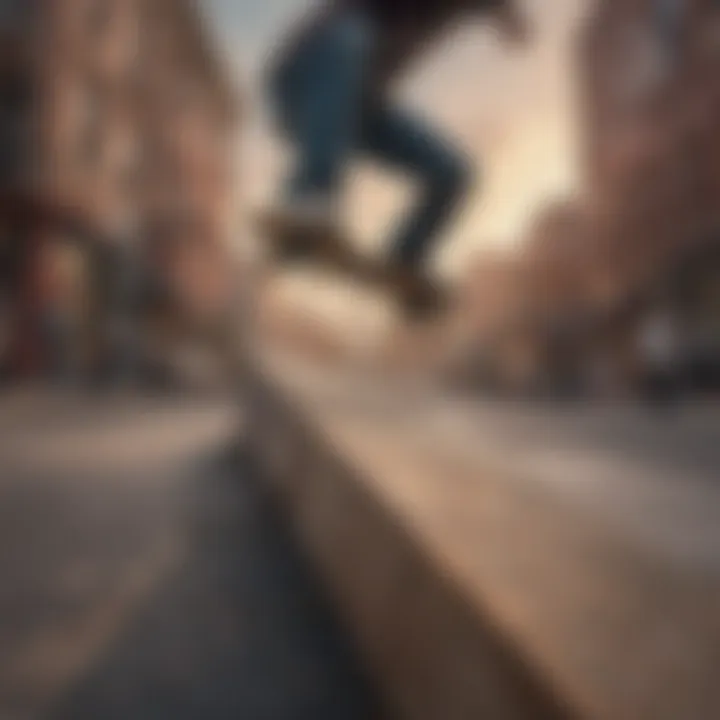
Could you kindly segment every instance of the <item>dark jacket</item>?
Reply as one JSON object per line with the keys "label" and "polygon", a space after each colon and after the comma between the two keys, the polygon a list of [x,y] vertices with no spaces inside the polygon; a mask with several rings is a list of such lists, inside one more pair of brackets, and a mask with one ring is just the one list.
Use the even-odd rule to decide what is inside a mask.
{"label": "dark jacket", "polygon": [[509,0],[328,0],[281,45],[273,67],[280,67],[290,64],[296,53],[319,32],[341,14],[351,11],[359,11],[370,19],[375,29],[374,49],[368,74],[371,89],[380,91],[419,54],[429,45],[463,17],[475,14],[490,14],[504,5]]}

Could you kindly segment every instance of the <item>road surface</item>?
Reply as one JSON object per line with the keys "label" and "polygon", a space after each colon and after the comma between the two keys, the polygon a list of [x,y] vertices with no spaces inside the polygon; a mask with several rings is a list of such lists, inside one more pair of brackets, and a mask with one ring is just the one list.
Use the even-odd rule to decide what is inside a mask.
{"label": "road surface", "polygon": [[267,720],[371,718],[370,691],[328,608],[237,450],[238,422],[236,409],[218,402],[76,397],[18,390],[0,399],[0,719],[5,720],[156,720]]}
{"label": "road surface", "polygon": [[691,401],[672,413],[655,413],[635,403],[551,403],[491,401],[476,397],[451,397],[434,387],[411,378],[375,376],[365,372],[320,371],[305,365],[277,362],[277,366],[302,397],[322,412],[369,428],[392,446],[392,439],[416,444],[438,461],[497,471],[499,475],[531,486],[572,508],[668,561],[714,574],[720,570],[720,404],[716,401]]}
{"label": "road surface", "polygon": [[[360,621],[378,617],[386,632],[371,634],[367,644],[389,678],[402,658],[388,654],[381,638],[400,634],[390,645],[409,657],[446,658],[442,667],[452,666],[466,650],[450,641],[475,636],[480,628],[493,627],[502,642],[540,682],[582,717],[670,720],[687,717],[720,717],[717,671],[720,642],[720,409],[717,404],[693,402],[674,414],[653,414],[630,404],[501,403],[444,395],[422,378],[379,376],[358,368],[320,369],[275,359],[258,370],[258,391],[250,396],[254,445],[267,467],[276,469],[300,529],[320,560],[332,566],[342,596]],[[394,690],[401,699],[421,687],[415,707],[452,707],[451,697],[466,696],[449,675],[425,689],[421,677],[443,677],[440,664],[428,671],[429,662],[418,667],[412,683]],[[343,573],[344,565],[326,547],[359,548],[353,573]],[[447,619],[465,615],[454,610],[458,594],[471,612],[475,626],[460,628]],[[375,615],[379,598],[388,597],[413,612]],[[469,667],[481,668],[484,643],[478,639]],[[483,697],[468,692],[468,701],[482,708]],[[289,460],[277,463],[278,444]],[[534,716],[523,707],[514,717]],[[377,582],[384,592],[365,592]],[[298,480],[294,475],[298,467],[308,469]],[[407,653],[414,642],[426,649]],[[435,638],[437,652],[427,651]]]}

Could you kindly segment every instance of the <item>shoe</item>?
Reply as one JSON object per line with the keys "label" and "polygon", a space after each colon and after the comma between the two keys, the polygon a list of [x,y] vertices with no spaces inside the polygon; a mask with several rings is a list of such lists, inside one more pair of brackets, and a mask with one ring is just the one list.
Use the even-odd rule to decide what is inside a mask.
{"label": "shoe", "polygon": [[342,236],[336,214],[330,202],[323,198],[304,198],[276,205],[262,212],[258,221],[262,232],[269,237],[276,252],[282,260],[300,259],[332,251],[342,243]]}

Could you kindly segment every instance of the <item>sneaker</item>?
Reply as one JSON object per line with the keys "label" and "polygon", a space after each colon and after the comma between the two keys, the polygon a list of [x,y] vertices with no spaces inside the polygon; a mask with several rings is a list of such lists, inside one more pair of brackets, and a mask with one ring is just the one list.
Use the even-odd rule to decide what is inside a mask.
{"label": "sneaker", "polygon": [[343,242],[335,207],[325,198],[316,197],[290,201],[275,205],[263,212],[260,217],[260,225],[263,233],[267,234],[283,258],[298,258],[331,251]]}

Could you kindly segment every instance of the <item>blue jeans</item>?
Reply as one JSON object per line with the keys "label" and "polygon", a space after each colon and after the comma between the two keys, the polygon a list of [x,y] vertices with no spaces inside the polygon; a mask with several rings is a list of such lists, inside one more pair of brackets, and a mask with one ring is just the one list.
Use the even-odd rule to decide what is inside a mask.
{"label": "blue jeans", "polygon": [[274,73],[271,82],[271,97],[281,129],[297,152],[297,165],[285,188],[291,197],[320,193],[332,195],[340,189],[348,161],[354,153],[369,156],[387,166],[401,171],[420,181],[422,196],[416,207],[400,225],[390,243],[393,261],[415,266],[424,260],[434,240],[467,191],[472,171],[466,157],[416,116],[392,106],[381,96],[372,97],[368,91],[368,71],[372,65],[374,34],[371,22],[359,14],[348,12],[320,27],[296,49]]}

